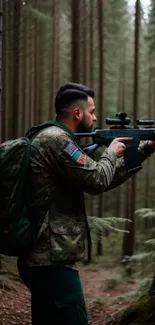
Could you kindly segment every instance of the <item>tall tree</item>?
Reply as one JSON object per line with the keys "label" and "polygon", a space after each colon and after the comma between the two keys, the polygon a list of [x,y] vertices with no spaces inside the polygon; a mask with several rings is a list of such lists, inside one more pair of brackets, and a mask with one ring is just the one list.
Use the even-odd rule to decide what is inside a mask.
{"label": "tall tree", "polygon": [[[53,0],[52,5],[52,45],[53,43],[52,50],[52,72],[51,70],[52,75],[51,90],[51,97],[49,109],[49,114],[51,117],[51,110],[53,106],[53,101],[57,90],[60,85],[60,2],[56,0]],[[54,118],[54,111],[52,111],[52,115]]]}
{"label": "tall tree", "polygon": [[14,138],[18,136],[18,131],[17,127],[18,123],[19,105],[19,36],[20,20],[21,6],[21,2],[18,1],[20,0],[14,0],[13,7],[13,89],[12,106],[12,110],[13,112],[12,117],[14,121],[14,123],[12,123],[12,135]]}
{"label": "tall tree", "polygon": [[[133,122],[136,126],[136,122],[138,110],[138,102],[139,86],[138,88],[139,82],[138,76],[139,74],[139,43],[140,23],[140,15],[141,7],[140,0],[136,0],[135,21],[135,43],[134,64],[134,81],[133,102]],[[128,256],[132,256],[134,251],[135,231],[135,213],[136,193],[136,176],[133,176],[131,182],[131,201],[130,214],[130,218],[132,222],[128,224],[128,227],[129,233],[125,233],[124,236],[123,253]]]}
{"label": "tall tree", "polygon": [[80,51],[79,53],[80,49],[80,1],[78,0],[74,0],[76,1],[72,1],[72,81],[75,82],[79,82],[80,80]]}
{"label": "tall tree", "polygon": [[[2,0],[0,2],[0,144],[2,141],[2,83],[3,79],[2,77],[3,69],[2,71],[3,67],[2,62],[3,62],[2,53],[3,53],[2,48],[2,41],[3,37],[2,39],[3,25],[3,7]],[[0,271],[2,268],[2,258],[0,254]]]}
{"label": "tall tree", "polygon": [[[99,53],[99,113],[98,111],[99,117],[99,128],[103,128],[104,112],[104,74],[105,70],[104,59],[104,23],[105,25],[104,18],[105,0],[98,0],[98,32],[100,48]],[[99,218],[102,218],[104,209],[103,204],[103,194],[100,194],[99,197],[97,214]],[[102,243],[102,238],[99,238],[97,244],[97,255],[101,255],[103,254]]]}
{"label": "tall tree", "polygon": [[3,69],[2,64],[2,29],[3,15],[2,0],[0,2],[0,142],[2,142],[2,67]]}

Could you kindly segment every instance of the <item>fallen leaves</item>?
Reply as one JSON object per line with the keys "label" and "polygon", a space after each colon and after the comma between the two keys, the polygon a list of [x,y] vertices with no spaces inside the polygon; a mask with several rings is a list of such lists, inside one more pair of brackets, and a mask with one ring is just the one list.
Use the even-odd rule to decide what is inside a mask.
{"label": "fallen leaves", "polygon": [[[110,303],[110,299],[117,296],[123,292],[124,292],[130,289],[126,287],[122,287],[122,291],[119,290],[115,291],[105,291],[103,283],[108,274],[107,269],[106,271],[102,269],[95,272],[82,269],[80,271],[80,276],[83,287],[87,308],[89,321],[89,325],[106,325],[107,320],[110,320],[114,314],[119,310],[123,308],[125,305],[120,305],[118,301],[114,303]],[[30,293],[24,285],[18,281],[14,282],[14,284],[16,286],[16,290],[12,290],[8,291],[2,290],[0,292],[0,325],[31,325],[31,298]]]}

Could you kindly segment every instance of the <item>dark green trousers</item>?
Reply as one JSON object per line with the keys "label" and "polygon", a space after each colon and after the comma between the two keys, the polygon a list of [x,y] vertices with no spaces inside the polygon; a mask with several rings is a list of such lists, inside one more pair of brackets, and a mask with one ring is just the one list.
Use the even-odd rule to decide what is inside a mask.
{"label": "dark green trousers", "polygon": [[26,269],[22,269],[22,267],[18,265],[19,274],[21,278],[25,284],[29,289],[31,293],[32,324],[33,325],[88,325],[88,321],[86,307],[85,303],[81,284],[79,276],[78,271],[65,267],[52,266],[38,267],[30,267]]}

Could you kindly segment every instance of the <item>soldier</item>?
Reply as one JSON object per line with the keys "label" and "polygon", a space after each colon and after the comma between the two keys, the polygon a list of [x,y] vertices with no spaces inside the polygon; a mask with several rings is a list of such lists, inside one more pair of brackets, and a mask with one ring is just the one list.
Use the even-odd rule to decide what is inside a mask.
{"label": "soldier", "polygon": [[[121,184],[133,175],[126,172],[124,167],[123,156],[126,147],[123,142],[128,138],[119,138],[112,141],[108,148],[105,149],[98,162],[96,162],[85,154],[80,148],[75,140],[74,135],[75,132],[90,132],[96,119],[95,113],[94,94],[93,90],[83,85],[71,83],[66,83],[60,87],[55,99],[56,119],[55,125],[42,130],[33,141],[33,150],[31,156],[29,185],[30,183],[30,195],[31,201],[30,218],[36,219],[42,215],[44,219],[42,223],[35,246],[32,250],[19,257],[18,262],[18,269],[22,280],[31,292],[32,320],[33,325],[43,324],[88,325],[88,320],[84,297],[80,281],[78,268],[76,263],[83,260],[85,249],[85,240],[87,237],[88,243],[88,257],[90,261],[91,243],[90,233],[85,210],[84,199],[84,192],[94,195],[97,195]],[[155,149],[155,142],[148,141],[140,145],[139,149],[141,152],[142,161],[148,157]]]}

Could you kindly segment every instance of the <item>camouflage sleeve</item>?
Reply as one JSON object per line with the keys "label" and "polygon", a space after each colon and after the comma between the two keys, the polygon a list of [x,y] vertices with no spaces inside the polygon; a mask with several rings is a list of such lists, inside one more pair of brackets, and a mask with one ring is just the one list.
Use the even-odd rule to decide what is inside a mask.
{"label": "camouflage sleeve", "polygon": [[[113,180],[110,184],[106,189],[105,191],[109,191],[109,190],[113,189],[122,184],[139,171],[135,171],[129,172],[125,169],[124,160],[124,158],[122,157],[120,158],[118,158],[116,164],[116,171]],[[141,155],[141,162],[142,162],[148,158],[154,151],[151,147],[148,146],[148,141],[141,141],[138,149]]]}
{"label": "camouflage sleeve", "polygon": [[55,171],[68,182],[69,182],[77,188],[79,188],[86,192],[90,194],[96,195],[100,193],[105,191],[112,181],[115,174],[117,157],[114,152],[107,148],[101,156],[98,162],[96,162],[84,153],[76,143],[69,136],[61,135],[56,138],[48,148],[48,160],[50,164],[54,164]]}

